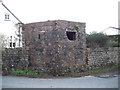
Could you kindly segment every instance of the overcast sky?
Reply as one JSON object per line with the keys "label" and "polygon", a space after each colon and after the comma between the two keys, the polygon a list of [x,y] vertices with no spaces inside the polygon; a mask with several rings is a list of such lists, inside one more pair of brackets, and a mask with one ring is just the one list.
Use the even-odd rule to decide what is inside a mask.
{"label": "overcast sky", "polygon": [[[86,24],[86,32],[89,33],[93,31],[95,31],[99,32],[104,30],[108,28],[109,26],[118,27],[118,1],[120,1],[120,0],[3,0],[3,2],[18,18],[24,23],[28,23],[44,21],[51,20],[64,20],[80,22],[85,22]],[[4,21],[4,17],[5,13],[9,13],[2,5],[1,3],[0,5],[0,32],[3,33],[10,35],[14,33],[15,29],[14,28],[14,24],[18,23],[17,22],[12,16],[10,13],[10,20],[12,21]],[[109,33],[112,33],[109,28]]]}

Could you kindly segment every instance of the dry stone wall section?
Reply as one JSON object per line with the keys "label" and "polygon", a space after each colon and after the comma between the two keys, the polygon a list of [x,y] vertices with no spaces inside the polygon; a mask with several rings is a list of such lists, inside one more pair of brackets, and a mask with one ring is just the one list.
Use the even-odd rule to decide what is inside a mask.
{"label": "dry stone wall section", "polygon": [[108,48],[96,48],[92,49],[94,48],[89,48],[87,49],[88,55],[88,64],[90,65],[103,66],[108,65],[114,63],[114,64],[118,64],[119,60],[120,53],[119,55],[120,51],[120,48],[116,47],[112,48],[114,47],[110,47]]}
{"label": "dry stone wall section", "polygon": [[6,48],[2,53],[2,61],[3,63],[2,67],[3,71],[17,70],[18,68],[18,70],[21,69],[26,69],[27,71],[29,61],[28,63],[28,55],[27,51],[21,48]]}
{"label": "dry stone wall section", "polygon": [[[2,52],[2,68],[3,72],[6,71],[15,70],[19,69],[18,70],[24,69],[25,70],[31,70],[37,72],[49,72],[49,70],[51,70],[53,69],[48,67],[51,65],[53,66],[53,68],[61,69],[60,66],[56,66],[59,65],[60,65],[61,62],[55,61],[51,61],[47,63],[46,67],[44,66],[29,66],[29,55],[28,50],[25,50],[21,48],[16,48],[12,49],[10,48],[8,49],[4,49],[6,50]],[[88,65],[91,66],[97,66],[93,68],[97,68],[111,64],[118,64],[119,62],[120,52],[120,48],[116,47],[114,48],[93,48],[95,49],[91,48],[87,48],[88,58],[87,56],[88,60]],[[57,56],[60,57],[58,58],[64,60],[63,62],[65,61],[64,58],[62,57]],[[72,62],[68,62],[69,64],[73,64],[73,62],[71,63]],[[47,71],[44,70],[48,69],[48,71]]]}

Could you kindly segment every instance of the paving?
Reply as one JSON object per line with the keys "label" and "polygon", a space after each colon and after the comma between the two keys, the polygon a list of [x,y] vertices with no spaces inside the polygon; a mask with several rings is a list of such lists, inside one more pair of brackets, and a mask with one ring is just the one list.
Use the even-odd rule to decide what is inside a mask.
{"label": "paving", "polygon": [[100,77],[88,76],[73,78],[53,78],[55,79],[49,78],[46,79],[42,78],[30,78],[24,77],[8,76],[2,76],[2,88],[118,88],[118,80],[119,76],[110,77],[104,78]]}

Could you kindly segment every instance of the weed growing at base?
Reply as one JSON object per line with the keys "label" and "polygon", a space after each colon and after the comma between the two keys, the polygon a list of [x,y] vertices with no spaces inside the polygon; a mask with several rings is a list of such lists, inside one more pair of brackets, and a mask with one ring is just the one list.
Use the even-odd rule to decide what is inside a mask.
{"label": "weed growing at base", "polygon": [[12,74],[21,74],[34,75],[39,75],[37,74],[39,73],[28,70],[10,70],[12,71],[8,71]]}

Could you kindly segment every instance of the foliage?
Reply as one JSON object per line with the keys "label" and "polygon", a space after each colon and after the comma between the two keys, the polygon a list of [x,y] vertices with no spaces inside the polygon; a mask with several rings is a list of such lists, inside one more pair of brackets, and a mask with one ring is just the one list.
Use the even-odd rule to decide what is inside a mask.
{"label": "foliage", "polygon": [[110,47],[119,47],[120,45],[120,38],[119,40],[120,36],[120,35],[106,35],[102,33],[93,32],[89,34],[89,36],[88,34],[86,38],[87,42],[87,47],[91,48],[91,47],[95,48],[93,47],[107,47],[105,46]]}
{"label": "foliage", "polygon": [[79,30],[79,27],[78,26],[74,26],[75,30]]}
{"label": "foliage", "polygon": [[120,35],[109,35],[108,37],[110,38],[109,42],[109,46],[114,47],[119,47],[120,45]]}
{"label": "foliage", "polygon": [[106,35],[102,33],[92,32],[89,36],[88,34],[86,38],[87,42],[87,47],[94,47],[92,48],[97,47],[106,47],[108,45],[109,37]]}
{"label": "foliage", "polygon": [[12,71],[8,71],[12,74],[22,74],[33,75],[37,75],[39,73],[27,70],[10,70]]}
{"label": "foliage", "polygon": [[120,46],[120,43],[119,43],[115,41],[110,40],[109,45],[109,46],[113,47],[117,47]]}

